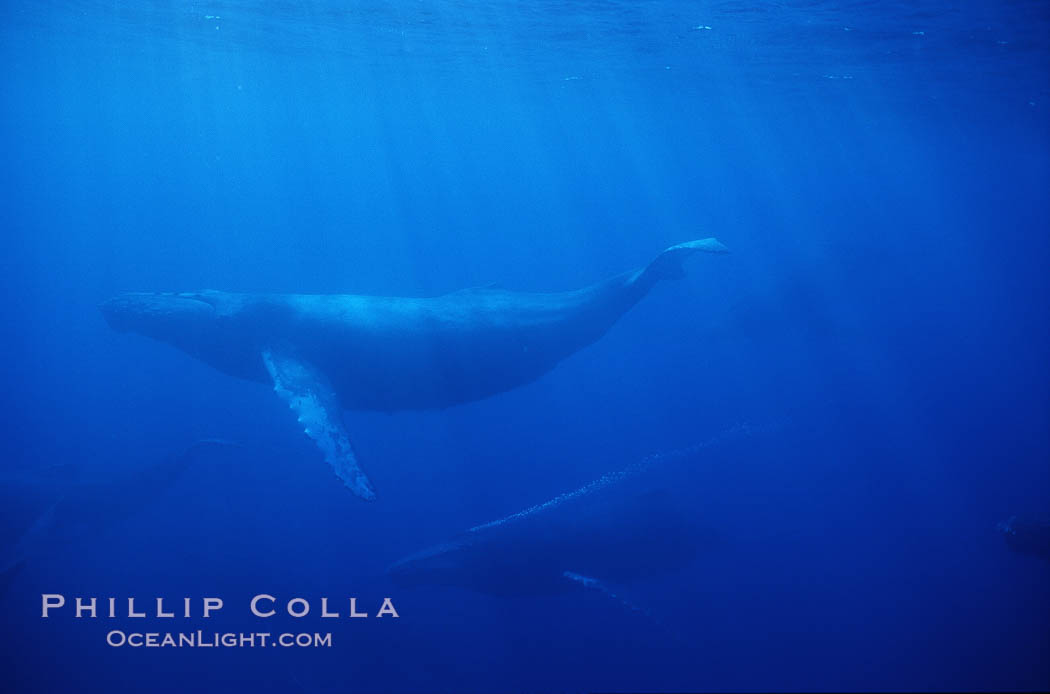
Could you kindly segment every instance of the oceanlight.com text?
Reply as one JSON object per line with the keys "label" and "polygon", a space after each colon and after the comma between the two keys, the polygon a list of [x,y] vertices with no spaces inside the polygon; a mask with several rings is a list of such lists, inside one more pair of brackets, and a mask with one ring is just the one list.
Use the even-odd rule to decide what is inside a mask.
{"label": "oceanlight.com text", "polygon": [[245,633],[225,632],[205,632],[201,630],[190,632],[126,632],[119,630],[112,630],[106,634],[106,642],[110,647],[153,648],[230,648],[245,647],[330,648],[332,644],[331,633],[286,633],[274,634],[267,632],[249,632]]}

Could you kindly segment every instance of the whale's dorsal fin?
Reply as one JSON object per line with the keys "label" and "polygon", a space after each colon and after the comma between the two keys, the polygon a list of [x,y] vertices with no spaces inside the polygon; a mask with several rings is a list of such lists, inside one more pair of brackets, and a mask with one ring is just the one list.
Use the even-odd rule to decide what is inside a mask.
{"label": "whale's dorsal fin", "polygon": [[275,391],[297,414],[306,434],[315,441],[336,474],[354,494],[366,500],[375,500],[376,496],[372,485],[358,464],[351,442],[342,422],[342,413],[333,389],[325,376],[311,365],[296,358],[267,349],[263,351],[262,358],[273,381]]}

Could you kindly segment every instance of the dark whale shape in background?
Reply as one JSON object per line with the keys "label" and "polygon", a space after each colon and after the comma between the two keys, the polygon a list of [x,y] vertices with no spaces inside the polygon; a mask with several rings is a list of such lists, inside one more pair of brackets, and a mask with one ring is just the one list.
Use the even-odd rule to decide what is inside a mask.
{"label": "dark whale shape in background", "polygon": [[659,280],[682,277],[682,260],[696,252],[727,253],[727,249],[714,238],[683,243],[667,249],[645,267],[578,290],[556,293],[523,293],[494,288],[466,289],[438,297],[416,298],[345,295],[241,294],[209,290],[183,293],[126,293],[102,303],[100,308],[110,325],[118,331],[131,331],[167,342],[229,375],[272,384],[293,410],[341,479],[356,495],[369,500],[376,498],[372,486],[359,467],[341,417],[342,408],[386,411],[440,408],[487,397],[533,381],[563,359],[598,339]]}
{"label": "dark whale shape in background", "polygon": [[675,498],[663,489],[648,490],[633,494],[627,487],[610,499],[596,493],[581,499],[571,498],[563,506],[555,499],[504,519],[473,528],[445,542],[403,558],[388,569],[388,573],[398,587],[437,586],[463,588],[494,596],[511,597],[550,595],[578,590],[581,586],[606,591],[607,581],[618,586],[687,567],[709,541],[708,531],[693,525]]}
{"label": "dark whale shape in background", "polygon": [[650,455],[621,469],[607,473],[580,487],[499,519],[470,528],[441,543],[407,556],[390,566],[387,573],[399,587],[439,586],[462,588],[489,595],[508,597],[551,595],[586,589],[597,591],[633,610],[639,609],[621,596],[619,587],[684,569],[701,554],[724,545],[721,534],[705,527],[690,480],[691,471],[717,447],[751,437],[764,429],[741,423],[689,447]]}
{"label": "dark whale shape in background", "polygon": [[1038,517],[1013,515],[1008,519],[999,523],[997,527],[1008,547],[1016,553],[1040,558],[1044,560],[1050,561],[1050,520]]}
{"label": "dark whale shape in background", "polygon": [[[191,466],[195,464],[208,449],[243,448],[239,442],[208,438],[195,442],[181,451],[158,462],[117,471],[101,466],[57,465],[24,472],[21,476],[0,480],[0,492],[5,513],[11,509],[13,499],[30,502],[42,492],[42,497],[29,519],[17,518],[21,530],[12,544],[0,551],[0,599],[27,562],[46,556],[67,552],[69,547],[90,542],[109,528],[157,503],[159,495],[176,483]],[[96,475],[102,469],[102,479],[80,480],[75,471],[83,467]],[[5,522],[16,521],[6,517]]]}

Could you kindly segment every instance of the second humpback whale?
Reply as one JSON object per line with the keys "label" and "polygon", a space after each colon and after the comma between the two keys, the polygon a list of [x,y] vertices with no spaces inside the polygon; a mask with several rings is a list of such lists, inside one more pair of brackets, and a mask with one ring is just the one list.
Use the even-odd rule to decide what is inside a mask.
{"label": "second humpback whale", "polygon": [[[154,504],[165,489],[175,484],[206,450],[218,448],[243,448],[241,443],[221,439],[207,438],[196,441],[178,453],[157,462],[117,471],[101,466],[96,470],[86,467],[93,479],[70,482],[70,471],[82,469],[80,465],[63,464],[25,473],[21,476],[0,480],[0,499],[5,523],[19,531],[11,543],[0,550],[0,599],[27,561],[66,551],[71,545],[80,545],[103,533],[110,527]],[[33,513],[26,515],[18,511],[31,509]]]}
{"label": "second humpback whale", "polygon": [[388,411],[445,407],[487,397],[535,380],[565,358],[599,338],[660,280],[683,276],[682,260],[698,252],[727,253],[727,248],[714,238],[686,242],[666,249],[648,265],[578,290],[555,293],[523,293],[494,288],[472,288],[430,298],[387,297],[354,295],[243,294],[209,290],[179,293],[126,293],[102,303],[100,309],[113,329],[139,333],[171,344],[229,375],[272,384],[276,393],[287,402],[336,473],[355,494],[370,501],[375,498],[373,487],[359,466],[342,419],[342,408]]}
{"label": "second humpback whale", "polygon": [[474,526],[448,540],[405,557],[389,567],[387,574],[400,587],[437,586],[464,588],[489,595],[509,597],[551,595],[587,587],[636,609],[610,588],[680,570],[688,566],[701,551],[719,545],[719,535],[699,525],[688,473],[700,458],[716,447],[752,436],[763,429],[741,423],[689,447],[653,454],[575,489],[493,521]]}

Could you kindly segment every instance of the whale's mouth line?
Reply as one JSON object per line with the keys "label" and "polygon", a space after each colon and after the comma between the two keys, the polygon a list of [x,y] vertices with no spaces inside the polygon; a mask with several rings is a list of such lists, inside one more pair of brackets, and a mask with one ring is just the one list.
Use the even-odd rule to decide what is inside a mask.
{"label": "whale's mouth line", "polygon": [[196,292],[183,293],[169,292],[133,292],[119,295],[100,303],[97,307],[111,328],[120,333],[135,332],[140,331],[141,326],[171,317],[182,315],[197,315],[214,313],[217,307],[203,295]]}
{"label": "whale's mouth line", "polygon": [[214,300],[199,292],[180,292],[178,293],[163,293],[164,295],[178,297],[176,298],[188,299],[214,306]]}
{"label": "whale's mouth line", "polygon": [[204,304],[212,308],[216,308],[214,300],[199,292],[149,292],[138,294],[138,296],[155,297],[161,297],[171,299],[175,299],[187,301],[192,301]]}

